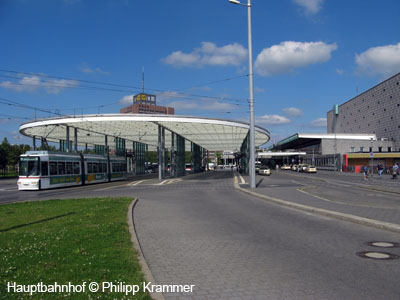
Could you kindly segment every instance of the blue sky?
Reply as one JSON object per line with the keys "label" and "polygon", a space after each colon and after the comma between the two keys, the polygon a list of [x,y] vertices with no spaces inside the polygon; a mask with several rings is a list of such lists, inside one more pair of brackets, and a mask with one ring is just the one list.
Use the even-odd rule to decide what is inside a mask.
{"label": "blue sky", "polygon": [[[116,113],[130,101],[132,95],[141,91],[143,67],[145,71],[145,92],[157,95],[157,104],[175,107],[176,114],[243,120],[248,121],[248,94],[247,9],[224,0],[149,0],[145,1],[127,0],[37,0],[0,0],[0,34],[1,38],[0,57],[0,138],[7,136],[11,143],[31,143],[18,133],[19,124],[35,118],[54,116],[56,112],[61,114]],[[365,1],[347,0],[252,0],[253,51],[256,123],[271,132],[272,141],[278,141],[297,132],[326,132],[326,113],[336,104],[341,104],[400,71],[400,4],[398,0]]]}

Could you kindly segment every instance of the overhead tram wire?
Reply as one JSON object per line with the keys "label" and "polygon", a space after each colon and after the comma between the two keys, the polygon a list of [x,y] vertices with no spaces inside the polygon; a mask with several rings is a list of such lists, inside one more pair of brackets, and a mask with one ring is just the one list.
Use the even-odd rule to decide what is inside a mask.
{"label": "overhead tram wire", "polygon": [[[76,88],[85,89],[102,90],[118,92],[129,93],[133,93],[138,91],[126,90],[114,89],[98,87],[88,86],[77,85],[66,83],[58,85],[50,82],[45,82],[40,84],[26,83],[14,82],[10,83],[14,85],[27,86],[32,86],[48,88]],[[173,95],[174,91],[170,91],[166,92],[162,92],[157,95],[167,95],[172,94],[174,97],[186,100],[199,100],[192,97],[199,97],[203,99],[211,99],[221,101],[233,101],[237,102],[243,100],[236,100],[227,98],[212,96],[206,96],[186,94],[182,93],[174,94]],[[103,107],[119,103],[119,101],[102,105]],[[19,77],[5,76],[0,75],[0,77],[12,78],[19,79]],[[248,105],[235,103],[231,105],[241,105],[246,106]],[[191,96],[192,98],[186,97]],[[81,108],[75,108],[78,109],[83,109]],[[96,108],[100,106],[95,106]],[[45,84],[49,83],[51,84]]]}
{"label": "overhead tram wire", "polygon": [[[47,75],[35,73],[14,71],[15,70],[8,70],[0,69],[0,72],[8,73],[21,74],[49,78],[81,82],[94,84],[128,88],[133,89],[140,92],[143,88],[133,86],[116,84],[112,83],[108,83],[93,81],[84,80],[64,77]],[[178,94],[182,94],[182,99],[188,99],[188,97],[205,98],[213,99],[221,101],[244,102],[248,103],[248,99],[237,99],[221,97],[181,93],[178,92]],[[128,90],[111,89],[93,86],[74,85],[64,82],[62,86],[53,86],[55,87],[64,88],[69,85],[72,88],[86,88],[104,90],[114,91],[127,93],[136,92],[134,91]],[[157,89],[147,88],[147,90],[157,92],[161,94],[177,92],[175,91],[164,91]],[[237,76],[239,77],[230,78],[208,83],[210,84],[231,80],[249,75],[248,75]],[[32,84],[21,83],[17,83],[13,82],[13,84],[24,85],[30,85]],[[0,77],[6,77],[10,78],[12,76],[0,75]],[[14,79],[22,79],[19,77],[15,76]],[[188,87],[180,90],[189,89],[193,87]],[[36,86],[44,86],[43,84],[39,84]],[[203,85],[196,85],[199,86],[205,86]]]}

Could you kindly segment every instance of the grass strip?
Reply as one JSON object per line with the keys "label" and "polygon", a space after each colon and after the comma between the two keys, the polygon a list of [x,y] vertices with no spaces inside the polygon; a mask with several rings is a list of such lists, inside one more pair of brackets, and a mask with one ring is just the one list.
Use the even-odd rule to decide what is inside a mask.
{"label": "grass strip", "polygon": [[36,293],[31,296],[26,293],[7,293],[7,282],[15,282],[19,285],[33,285],[41,282],[45,284],[80,284],[94,282],[101,284],[105,282],[111,282],[115,284],[142,285],[144,280],[136,255],[132,245],[126,217],[131,198],[92,198],[88,199],[53,200],[47,201],[19,203],[0,206],[0,299],[152,299],[140,289],[134,296],[116,292],[94,293],[90,292],[86,284],[85,292],[75,293]]}

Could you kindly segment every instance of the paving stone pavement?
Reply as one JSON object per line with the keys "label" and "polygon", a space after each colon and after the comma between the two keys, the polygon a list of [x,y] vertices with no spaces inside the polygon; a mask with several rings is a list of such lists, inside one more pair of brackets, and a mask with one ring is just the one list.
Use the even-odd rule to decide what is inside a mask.
{"label": "paving stone pavement", "polygon": [[[150,191],[137,189],[139,200],[134,212],[134,220],[137,233],[145,258],[155,278],[157,284],[195,284],[194,293],[164,293],[165,299],[266,299],[270,300],[295,299],[344,299],[345,294],[350,299],[377,299],[377,280],[383,273],[398,270],[396,266],[367,266],[353,254],[364,241],[383,236],[380,231],[312,216],[308,217],[293,211],[271,206],[235,191],[232,182],[232,172],[215,172],[214,178],[196,178],[175,184],[157,187]],[[387,240],[399,238],[399,235],[388,233],[384,236]],[[395,276],[386,280],[388,285],[395,285],[396,280]],[[358,281],[363,283],[363,288],[356,287]],[[352,274],[352,270],[359,270],[359,273]],[[394,271],[394,275],[400,272]]]}

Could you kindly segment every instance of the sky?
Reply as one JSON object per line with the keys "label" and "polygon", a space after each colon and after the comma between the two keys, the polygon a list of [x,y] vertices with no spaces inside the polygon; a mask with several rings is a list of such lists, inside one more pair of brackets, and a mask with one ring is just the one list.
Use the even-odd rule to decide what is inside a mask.
{"label": "sky", "polygon": [[[120,109],[132,103],[132,95],[142,92],[142,75],[144,70],[144,92],[157,95],[157,104],[175,107],[175,114],[236,120],[249,122],[249,79],[247,8],[230,3],[226,0],[140,0],[0,0],[0,138],[7,137],[10,143],[32,143],[18,132],[19,126],[33,119],[76,114],[119,113]],[[253,0],[251,9],[252,17],[252,47],[254,82],[254,100],[256,124],[270,131],[271,137],[270,145],[296,133],[326,133],[326,113],[336,104],[342,104],[400,71],[400,0]]]}

